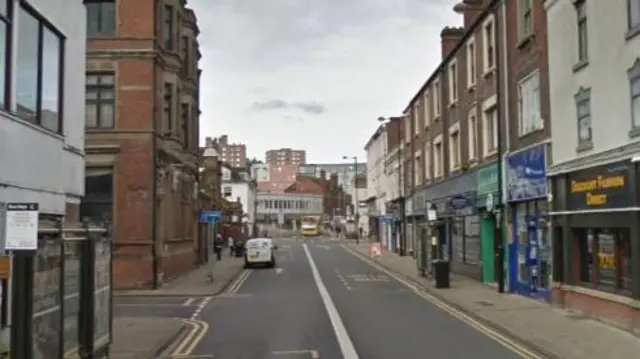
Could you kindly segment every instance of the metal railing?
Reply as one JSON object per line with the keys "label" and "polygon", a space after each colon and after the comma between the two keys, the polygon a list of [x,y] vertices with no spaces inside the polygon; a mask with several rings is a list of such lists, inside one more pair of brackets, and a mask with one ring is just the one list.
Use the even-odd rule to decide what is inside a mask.
{"label": "metal railing", "polygon": [[60,221],[54,228],[43,228],[38,231],[38,249],[34,251],[12,251],[11,322],[11,349],[10,358],[49,359],[88,359],[108,357],[112,334],[112,253],[113,243],[109,226],[84,223],[85,225],[66,229]]}

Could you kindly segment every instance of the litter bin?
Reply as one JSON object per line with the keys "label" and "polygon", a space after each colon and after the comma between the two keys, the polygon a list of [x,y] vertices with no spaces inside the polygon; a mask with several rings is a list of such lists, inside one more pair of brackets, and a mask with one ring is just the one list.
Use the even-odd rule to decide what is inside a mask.
{"label": "litter bin", "polygon": [[449,267],[450,263],[446,260],[436,260],[431,263],[433,263],[435,278],[435,288],[450,288],[450,284]]}

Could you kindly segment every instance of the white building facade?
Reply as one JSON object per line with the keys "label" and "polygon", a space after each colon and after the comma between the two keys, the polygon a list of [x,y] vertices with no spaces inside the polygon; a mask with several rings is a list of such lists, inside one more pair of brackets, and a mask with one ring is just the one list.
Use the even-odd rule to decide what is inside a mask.
{"label": "white building facade", "polygon": [[386,241],[387,226],[387,222],[381,222],[381,217],[386,214],[386,204],[391,198],[390,196],[389,179],[386,168],[387,156],[387,126],[384,124],[378,127],[378,128],[365,147],[367,155],[367,192],[366,197],[368,201],[367,209],[371,219],[369,222],[369,231],[382,241]]}
{"label": "white building facade", "polygon": [[[31,202],[39,204],[40,213],[64,217],[68,203],[72,207],[78,206],[84,193],[84,122],[85,76],[84,71],[77,71],[85,68],[86,20],[85,7],[81,1],[63,0],[0,1],[0,6],[8,4],[7,8],[0,10],[0,109],[0,202]],[[12,34],[12,41],[8,41],[7,34]],[[37,36],[42,30],[42,37]]]}
{"label": "white building facade", "polygon": [[247,172],[233,169],[223,165],[222,168],[221,194],[226,200],[234,202],[239,201],[243,209],[243,223],[247,223],[249,230],[249,234],[253,235],[252,231],[256,222],[256,217],[257,187],[255,181],[252,180]]}
{"label": "white building facade", "polygon": [[637,188],[638,161],[640,154],[640,1],[593,1],[547,0],[545,4],[548,24],[549,80],[553,164],[548,170],[551,186],[549,200],[552,222],[548,235],[553,237],[555,298],[559,298],[561,305],[629,327],[640,328],[640,321],[620,320],[634,314],[633,307],[640,305],[640,220],[638,216],[639,200]]}
{"label": "white building facade", "polygon": [[258,193],[257,198],[257,205],[258,223],[266,223],[276,225],[281,225],[289,224],[291,228],[296,229],[298,221],[304,216],[322,216],[324,208],[322,195],[306,194],[268,193]]}

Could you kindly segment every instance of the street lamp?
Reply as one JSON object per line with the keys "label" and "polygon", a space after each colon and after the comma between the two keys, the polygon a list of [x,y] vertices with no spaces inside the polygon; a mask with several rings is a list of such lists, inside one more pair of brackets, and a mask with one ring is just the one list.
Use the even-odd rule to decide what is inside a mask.
{"label": "street lamp", "polygon": [[353,186],[354,188],[353,203],[354,201],[353,208],[356,227],[356,231],[355,229],[356,235],[356,239],[358,242],[360,238],[359,229],[359,212],[358,195],[357,191],[358,191],[357,185],[358,167],[358,159],[356,155],[351,157],[347,156],[342,157],[343,160],[352,159],[354,162],[354,182]]}
{"label": "street lamp", "polygon": [[[502,92],[501,57],[498,50],[496,52],[495,61],[495,91],[498,97],[498,106],[496,107],[497,127],[497,142],[496,147],[498,159],[497,160],[497,177],[498,197],[495,201],[492,198],[491,202],[497,202],[488,209],[495,222],[494,247],[494,256],[498,289],[498,293],[504,293],[505,289],[505,282],[503,232],[503,175],[502,171],[503,151],[503,145],[502,134],[503,130],[502,111],[502,98],[500,98]],[[494,0],[491,4],[490,11],[495,20],[494,23],[494,40],[495,48],[500,48],[500,39],[499,34],[502,30],[499,16],[500,8],[503,4],[503,0]],[[474,9],[475,7],[464,2],[460,2],[454,6],[454,11],[458,13],[463,13],[468,10]]]}
{"label": "street lamp", "polygon": [[[400,124],[396,128],[396,133],[398,141],[398,149],[397,153],[398,161],[397,182],[398,186],[398,202],[400,218],[404,221],[405,213],[404,214],[405,209],[404,198],[402,194],[403,193],[402,189],[403,163],[402,149],[400,145],[401,141],[402,133]],[[400,244],[398,251],[401,256],[406,255],[406,236],[401,223],[400,226],[400,236],[399,240]],[[390,123],[394,118],[386,118],[381,116],[378,119],[379,122]],[[396,118],[401,118],[405,116],[397,117]]]}

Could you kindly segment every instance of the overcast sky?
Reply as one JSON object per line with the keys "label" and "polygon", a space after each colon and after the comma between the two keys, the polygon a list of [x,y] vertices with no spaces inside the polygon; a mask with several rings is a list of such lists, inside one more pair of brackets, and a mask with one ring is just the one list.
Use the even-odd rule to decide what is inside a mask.
{"label": "overcast sky", "polygon": [[201,137],[228,134],[231,142],[247,143],[248,156],[263,159],[267,149],[286,147],[307,150],[308,162],[340,162],[343,155],[364,157],[363,147],[378,126],[377,117],[398,115],[440,61],[440,30],[447,25],[461,26],[462,18],[451,10],[456,1],[448,0],[189,0],[188,4],[196,11],[201,32],[199,39],[203,56],[200,65],[203,71],[201,87]]}

